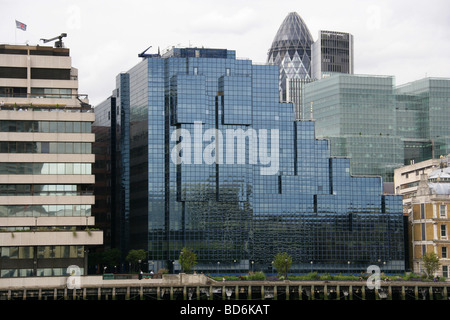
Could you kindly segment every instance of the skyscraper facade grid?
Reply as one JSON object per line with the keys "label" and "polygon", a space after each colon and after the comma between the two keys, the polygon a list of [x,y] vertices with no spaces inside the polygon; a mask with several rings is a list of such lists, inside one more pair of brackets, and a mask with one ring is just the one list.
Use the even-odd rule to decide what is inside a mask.
{"label": "skyscraper facade grid", "polygon": [[352,175],[380,175],[384,182],[392,182],[395,169],[409,164],[447,155],[450,151],[449,146],[450,129],[445,124],[449,119],[448,107],[450,102],[450,80],[442,78],[428,78],[416,81],[400,86],[395,86],[395,78],[390,76],[333,74],[329,77],[305,85],[303,94],[304,98],[303,113],[312,112],[316,123],[316,133],[318,137],[330,139],[332,156],[351,156]]}

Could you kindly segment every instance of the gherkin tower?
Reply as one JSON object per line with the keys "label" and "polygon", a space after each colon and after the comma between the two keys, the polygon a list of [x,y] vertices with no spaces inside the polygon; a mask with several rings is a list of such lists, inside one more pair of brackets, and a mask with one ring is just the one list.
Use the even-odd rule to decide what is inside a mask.
{"label": "gherkin tower", "polygon": [[311,65],[312,54],[311,54],[313,39],[309,30],[302,18],[295,12],[290,12],[282,23],[275,36],[268,54],[268,62],[279,66],[280,70],[279,80],[280,92],[280,97],[281,101],[295,102],[297,111],[295,116],[298,118],[297,114],[300,102],[300,89],[295,90],[295,87],[301,86],[302,83],[311,81]]}

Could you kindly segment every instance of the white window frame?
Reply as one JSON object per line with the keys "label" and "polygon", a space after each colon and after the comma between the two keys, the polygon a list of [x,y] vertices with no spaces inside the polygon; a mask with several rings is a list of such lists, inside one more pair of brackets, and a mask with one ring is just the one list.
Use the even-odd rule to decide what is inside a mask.
{"label": "white window frame", "polygon": [[441,204],[440,206],[439,204],[439,214],[440,218],[446,218],[447,216],[447,206],[445,204]]}

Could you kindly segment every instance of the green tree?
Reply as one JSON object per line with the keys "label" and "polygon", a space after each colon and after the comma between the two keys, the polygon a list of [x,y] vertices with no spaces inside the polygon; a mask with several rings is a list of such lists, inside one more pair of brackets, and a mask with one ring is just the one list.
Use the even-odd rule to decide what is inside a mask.
{"label": "green tree", "polygon": [[292,258],[285,252],[282,253],[279,253],[275,256],[274,261],[274,266],[278,272],[280,274],[284,275],[286,280],[287,274],[291,266],[292,262]]}
{"label": "green tree", "polygon": [[113,249],[105,250],[103,253],[101,258],[100,258],[105,265],[110,266],[118,265],[120,262],[120,257],[121,253],[119,249],[115,248]]}
{"label": "green tree", "polygon": [[133,249],[129,251],[127,256],[126,257],[126,261],[130,262],[132,264],[137,265],[139,261],[141,261],[145,259],[146,257],[146,251],[142,249]]}
{"label": "green tree", "polygon": [[197,258],[196,254],[192,251],[192,249],[184,247],[180,253],[179,260],[181,267],[184,272],[189,273],[197,263]]}
{"label": "green tree", "polygon": [[426,273],[429,278],[432,278],[434,273],[438,270],[439,266],[439,259],[437,255],[433,252],[428,252],[430,253],[425,254],[422,259]]}

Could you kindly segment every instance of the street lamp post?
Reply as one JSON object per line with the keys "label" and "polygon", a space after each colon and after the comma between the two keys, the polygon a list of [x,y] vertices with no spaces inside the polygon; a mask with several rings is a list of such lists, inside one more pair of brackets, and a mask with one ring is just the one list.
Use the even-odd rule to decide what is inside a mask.
{"label": "street lamp post", "polygon": [[284,265],[285,269],[285,280],[287,280],[287,270],[288,272],[287,268],[288,260],[289,259],[285,258],[285,267]]}
{"label": "street lamp post", "polygon": [[313,261],[310,261],[311,267],[311,274],[313,271]]}

